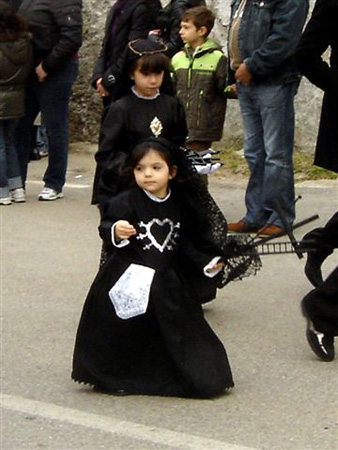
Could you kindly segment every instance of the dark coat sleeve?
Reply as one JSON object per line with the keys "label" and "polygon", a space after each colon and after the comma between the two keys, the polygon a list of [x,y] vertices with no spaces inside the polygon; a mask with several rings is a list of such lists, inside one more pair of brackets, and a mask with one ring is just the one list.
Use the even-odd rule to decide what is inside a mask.
{"label": "dark coat sleeve", "polygon": [[[119,101],[112,103],[109,108],[101,127],[100,136],[99,148],[95,155],[95,159],[97,163],[93,185],[93,190],[91,203],[94,204],[101,203],[99,200],[99,189],[102,173],[107,164],[108,160],[120,150],[126,131],[123,108],[120,108]],[[104,199],[106,196],[104,193],[103,195]]]}
{"label": "dark coat sleeve", "polygon": [[59,37],[58,41],[46,58],[43,59],[42,66],[47,73],[52,73],[58,70],[73,57],[74,54],[78,51],[82,44],[82,0],[65,0],[61,2],[52,2],[53,8],[53,14]]}
{"label": "dark coat sleeve", "polygon": [[179,256],[180,269],[188,281],[192,292],[197,301],[203,303],[210,301],[216,297],[218,282],[218,276],[210,278],[205,275],[203,271],[204,267],[216,256],[221,256],[222,252],[212,239],[208,225],[195,208],[191,208],[186,204],[182,215],[181,232],[181,240]]}
{"label": "dark coat sleeve", "polygon": [[130,192],[131,191],[127,190],[109,199],[101,211],[101,221],[99,227],[99,234],[104,243],[106,249],[109,251],[113,250],[115,247],[112,242],[112,238],[111,231],[113,225],[119,220],[126,220],[132,223],[133,221],[133,216],[130,205]]}
{"label": "dark coat sleeve", "polygon": [[117,56],[111,63],[109,67],[105,67],[106,61],[106,48],[109,38],[113,9],[109,12],[106,23],[105,30],[105,35],[99,58],[95,64],[93,73],[92,82],[93,87],[96,87],[96,80],[103,77],[102,83],[103,87],[108,90],[115,84],[117,78],[125,72],[125,67],[127,60],[128,49],[127,45],[130,41],[141,38],[146,38],[152,25],[151,19],[147,5],[145,3],[141,3],[134,8],[127,22],[117,30],[120,35],[116,37],[117,44],[117,48],[115,52]]}
{"label": "dark coat sleeve", "polygon": [[325,256],[331,254],[335,248],[338,248],[338,212],[336,212],[326,224],[324,227],[316,228],[307,233],[303,238],[303,242],[306,244],[308,243],[315,248],[316,253],[324,254]]}
{"label": "dark coat sleeve", "polygon": [[338,97],[338,68],[333,68],[324,60],[322,56],[329,46],[333,44],[333,38],[335,35],[335,41],[338,45],[337,21],[338,17],[338,2],[329,0],[318,0],[313,11],[311,18],[307,25],[298,45],[296,55],[296,59],[297,65],[301,73],[307,77],[311,82],[324,91]]}
{"label": "dark coat sleeve", "polygon": [[91,83],[94,88],[96,88],[96,81],[103,76],[105,65],[105,60],[106,46],[108,41],[109,35],[109,31],[113,13],[114,11],[114,5],[108,12],[106,19],[105,26],[105,32],[103,41],[100,50],[100,52],[99,56],[95,62],[93,70],[92,80]]}
{"label": "dark coat sleeve", "polygon": [[215,242],[212,237],[209,221],[199,209],[197,205],[192,205],[188,202],[182,201],[181,207],[182,211],[181,236],[181,240],[180,253],[183,260],[201,271],[214,257],[222,255],[222,251]]}
{"label": "dark coat sleeve", "polygon": [[126,120],[124,116],[124,109],[121,107],[120,102],[113,102],[109,107],[108,111],[103,121],[102,126],[100,132],[100,138],[99,149],[95,156],[96,161],[101,164],[104,164],[112,154],[117,152],[117,146],[122,138],[123,134],[127,132],[125,128]]}
{"label": "dark coat sleeve", "polygon": [[171,8],[167,13],[170,14],[170,23],[168,27],[166,39],[166,44],[168,48],[166,54],[170,57],[175,56],[173,55],[182,49],[183,43],[181,39],[179,34],[180,28],[181,17],[183,13],[188,7],[188,1],[182,0],[184,1],[177,1]]}

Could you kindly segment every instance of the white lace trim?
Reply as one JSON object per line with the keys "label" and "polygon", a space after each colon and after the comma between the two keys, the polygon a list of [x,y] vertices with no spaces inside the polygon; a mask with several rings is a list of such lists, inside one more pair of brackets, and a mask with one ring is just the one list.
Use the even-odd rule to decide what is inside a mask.
{"label": "white lace trim", "polygon": [[148,100],[153,100],[160,96],[160,92],[159,90],[152,96],[143,96],[140,94],[136,92],[135,86],[132,86],[131,89],[134,94],[135,95],[139,98],[141,99]]}
{"label": "white lace trim", "polygon": [[130,243],[129,239],[123,239],[119,241],[116,241],[115,236],[115,231],[116,223],[114,223],[111,228],[111,239],[114,246],[118,248],[121,248],[129,244]]}
{"label": "white lace trim", "polygon": [[212,278],[218,274],[222,269],[223,268],[219,268],[211,271],[210,268],[211,270],[214,266],[214,265],[218,263],[221,258],[219,255],[218,257],[214,257],[204,268],[203,270],[206,277]]}
{"label": "white lace trim", "polygon": [[161,203],[164,202],[170,197],[171,193],[170,189],[169,189],[168,193],[164,198],[160,198],[156,196],[148,191],[143,189],[143,190],[148,197],[155,202]]}

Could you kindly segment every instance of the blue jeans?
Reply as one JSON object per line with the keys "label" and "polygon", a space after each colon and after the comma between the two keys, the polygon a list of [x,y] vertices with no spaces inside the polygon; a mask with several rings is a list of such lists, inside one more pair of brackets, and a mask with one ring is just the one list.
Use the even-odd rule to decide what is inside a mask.
{"label": "blue jeans", "polygon": [[22,183],[16,149],[14,142],[14,133],[16,125],[16,120],[0,120],[0,198],[4,198],[9,197],[9,190],[22,187]]}
{"label": "blue jeans", "polygon": [[26,86],[25,115],[19,122],[16,131],[16,141],[22,179],[25,184],[27,174],[31,137],[31,132],[35,117],[41,111],[48,138],[49,150],[48,161],[48,165],[43,178],[45,186],[60,192],[65,184],[68,158],[68,112],[72,86],[78,74],[78,61],[71,61],[63,68],[54,74],[48,76],[44,82],[39,82],[34,72],[32,72],[27,81]]}
{"label": "blue jeans", "polygon": [[244,153],[250,169],[250,176],[246,191],[245,200],[247,210],[243,220],[249,225],[255,227],[261,227],[267,224],[283,225],[275,209],[281,211],[288,225],[292,225],[295,218],[295,201],[293,167],[294,115],[294,99],[299,82],[282,85],[263,85],[252,83],[248,86],[238,83],[237,88],[244,128]]}
{"label": "blue jeans", "polygon": [[40,126],[37,126],[36,141],[36,148],[40,151],[47,151],[48,153],[48,141],[47,132],[45,127],[42,123]]}

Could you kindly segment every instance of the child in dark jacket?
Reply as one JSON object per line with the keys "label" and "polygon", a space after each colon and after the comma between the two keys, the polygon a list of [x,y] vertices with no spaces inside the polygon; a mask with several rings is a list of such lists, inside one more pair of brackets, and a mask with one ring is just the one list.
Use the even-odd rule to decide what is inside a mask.
{"label": "child in dark jacket", "polygon": [[18,159],[14,141],[14,132],[17,119],[23,116],[24,112],[24,92],[25,82],[32,63],[32,53],[28,26],[24,18],[18,15],[13,7],[4,2],[0,1],[0,205],[9,205],[13,202],[17,203],[25,202],[25,197]]}

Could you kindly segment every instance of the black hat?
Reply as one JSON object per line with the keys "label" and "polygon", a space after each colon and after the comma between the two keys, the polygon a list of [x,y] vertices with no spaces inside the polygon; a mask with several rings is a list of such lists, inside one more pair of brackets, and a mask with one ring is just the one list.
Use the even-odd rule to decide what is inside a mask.
{"label": "black hat", "polygon": [[167,49],[167,47],[162,40],[156,37],[155,40],[152,34],[146,39],[137,39],[129,42],[128,45],[129,49],[136,55],[140,57],[147,55],[150,55],[160,53],[164,53]]}

